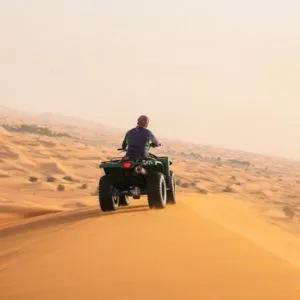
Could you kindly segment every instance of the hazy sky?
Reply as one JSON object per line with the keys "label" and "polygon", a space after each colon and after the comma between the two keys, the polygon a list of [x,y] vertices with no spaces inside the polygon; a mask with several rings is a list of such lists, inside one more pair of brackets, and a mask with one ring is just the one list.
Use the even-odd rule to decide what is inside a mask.
{"label": "hazy sky", "polygon": [[300,0],[250,0],[205,0],[126,0],[48,0],[0,0],[0,104],[38,112],[52,111],[98,121],[126,129],[135,125],[137,116],[143,112],[151,117],[151,128],[157,135],[192,140],[196,142],[288,156],[300,157]]}

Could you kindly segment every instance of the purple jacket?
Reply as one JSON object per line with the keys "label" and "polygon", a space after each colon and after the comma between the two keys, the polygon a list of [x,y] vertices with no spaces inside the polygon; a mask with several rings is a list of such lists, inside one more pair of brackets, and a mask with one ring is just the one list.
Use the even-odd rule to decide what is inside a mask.
{"label": "purple jacket", "polygon": [[126,145],[127,147],[127,155],[130,157],[134,158],[143,157],[147,157],[150,147],[151,142],[155,148],[156,147],[159,146],[159,142],[151,131],[145,128],[141,127],[135,127],[128,131],[125,136],[122,145],[122,149],[126,150]]}

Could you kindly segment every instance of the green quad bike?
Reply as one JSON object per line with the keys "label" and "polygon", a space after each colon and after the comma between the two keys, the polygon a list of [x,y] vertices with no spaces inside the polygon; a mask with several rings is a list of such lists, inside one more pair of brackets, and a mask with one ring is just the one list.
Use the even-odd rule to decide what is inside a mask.
{"label": "green quad bike", "polygon": [[98,166],[103,169],[105,174],[100,178],[98,196],[99,194],[99,203],[102,211],[111,211],[116,210],[121,206],[125,206],[129,205],[129,197],[133,197],[133,199],[139,199],[143,195],[147,195],[149,208],[165,208],[167,204],[176,204],[175,181],[174,173],[170,169],[172,162],[170,158],[165,156],[158,157],[151,153],[150,153],[148,158],[142,158],[134,160],[130,160],[126,157],[120,158],[114,158],[108,161],[103,162]]}

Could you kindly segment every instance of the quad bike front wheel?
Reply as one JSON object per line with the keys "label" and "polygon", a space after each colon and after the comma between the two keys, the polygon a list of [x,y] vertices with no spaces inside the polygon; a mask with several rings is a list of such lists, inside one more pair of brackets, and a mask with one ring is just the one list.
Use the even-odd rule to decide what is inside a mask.
{"label": "quad bike front wheel", "polygon": [[170,171],[170,176],[168,176],[168,183],[169,189],[167,191],[167,204],[176,204],[176,184],[174,172]]}
{"label": "quad bike front wheel", "polygon": [[160,172],[156,172],[148,175],[147,184],[148,204],[150,208],[165,208],[167,200],[167,196],[166,181],[164,175]]}
{"label": "quad bike front wheel", "polygon": [[119,207],[119,197],[114,187],[111,183],[108,176],[106,175],[105,175],[100,178],[99,185],[99,204],[102,211],[113,211],[118,209]]}

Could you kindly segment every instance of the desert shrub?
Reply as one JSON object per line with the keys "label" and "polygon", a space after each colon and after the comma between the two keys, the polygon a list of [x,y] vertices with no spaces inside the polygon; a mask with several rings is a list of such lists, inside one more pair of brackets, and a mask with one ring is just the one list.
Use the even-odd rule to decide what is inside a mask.
{"label": "desert shrub", "polygon": [[47,182],[55,182],[56,180],[56,178],[52,177],[48,177],[47,180]]}
{"label": "desert shrub", "polygon": [[63,178],[64,180],[72,182],[73,180],[73,178],[72,177],[67,175],[68,176],[64,176]]}
{"label": "desert shrub", "polygon": [[181,180],[179,179],[176,180],[176,185],[180,186],[181,184]]}
{"label": "desert shrub", "polygon": [[91,196],[98,196],[99,195],[99,191],[98,188],[93,192],[91,192]]}
{"label": "desert shrub", "polygon": [[186,182],[183,182],[180,186],[184,188],[188,188],[189,186],[190,185]]}
{"label": "desert shrub", "polygon": [[283,208],[283,213],[284,211],[285,215],[291,219],[295,216],[295,212],[293,208],[287,205],[286,204]]}
{"label": "desert shrub", "polygon": [[86,183],[84,185],[83,183],[80,187],[79,185],[79,189],[87,189],[88,185]]}
{"label": "desert shrub", "polygon": [[296,182],[298,185],[300,182],[298,179]]}
{"label": "desert shrub", "polygon": [[57,190],[60,191],[64,191],[65,190],[65,186],[61,184],[60,183],[57,187]]}
{"label": "desert shrub", "polygon": [[223,190],[223,192],[229,193],[233,193],[234,191],[230,186],[226,186]]}
{"label": "desert shrub", "polygon": [[250,167],[251,165],[252,164],[248,161],[243,161],[236,159],[228,159],[228,162],[231,164],[236,165],[240,165],[246,167]]}
{"label": "desert shrub", "polygon": [[241,186],[241,182],[236,182],[235,184],[239,186]]}
{"label": "desert shrub", "polygon": [[208,194],[208,191],[207,190],[202,188],[198,188],[197,191],[201,194],[206,194],[204,195]]}
{"label": "desert shrub", "polygon": [[233,175],[232,177],[231,175],[231,179],[235,181],[236,180],[236,176]]}
{"label": "desert shrub", "polygon": [[37,182],[38,180],[38,178],[34,176],[30,176],[29,179],[30,182]]}

